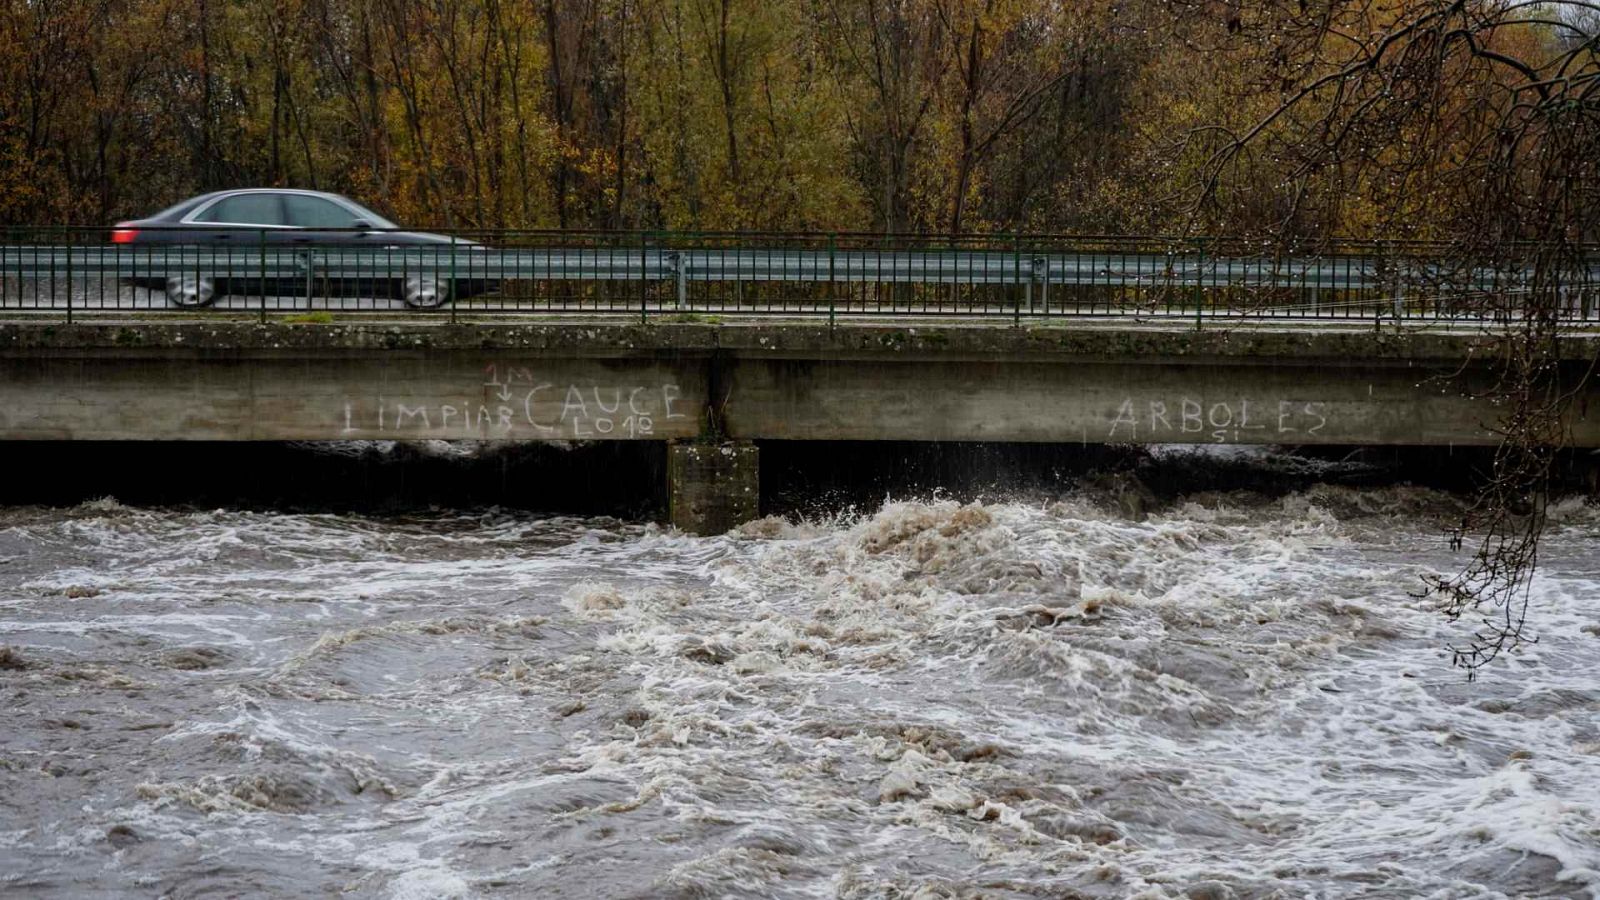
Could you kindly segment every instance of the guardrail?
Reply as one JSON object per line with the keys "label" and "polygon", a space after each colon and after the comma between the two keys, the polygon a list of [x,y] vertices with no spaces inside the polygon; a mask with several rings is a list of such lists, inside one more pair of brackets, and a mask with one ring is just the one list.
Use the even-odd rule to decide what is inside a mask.
{"label": "guardrail", "polygon": [[[63,314],[211,306],[268,313],[446,308],[458,312],[615,313],[644,317],[677,314],[909,315],[1032,318],[1105,315],[1384,319],[1514,316],[1527,287],[1531,265],[1512,258],[1492,267],[1455,264],[1444,246],[1410,242],[1342,242],[1301,254],[1270,252],[1242,241],[1084,236],[975,236],[956,239],[878,235],[507,232],[422,235],[412,232],[229,228],[210,231],[143,229],[128,243],[114,243],[110,229],[0,230],[0,311]],[[1594,303],[1600,265],[1577,268],[1565,314],[1584,319],[1600,316]]]}

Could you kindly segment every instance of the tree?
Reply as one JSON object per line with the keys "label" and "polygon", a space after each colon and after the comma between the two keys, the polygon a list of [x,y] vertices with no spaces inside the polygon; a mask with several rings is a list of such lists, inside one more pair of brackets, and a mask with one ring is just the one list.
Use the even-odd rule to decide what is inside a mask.
{"label": "tree", "polygon": [[839,101],[823,73],[818,33],[805,5],[764,3],[753,0],[653,0],[642,4],[639,66],[651,77],[636,80],[635,119],[642,143],[641,186],[656,204],[658,220],[667,227],[703,229],[761,229],[853,227],[860,196],[836,162],[844,153],[844,135]]}
{"label": "tree", "polygon": [[[1198,133],[1213,141],[1198,184],[1198,216],[1213,211],[1245,159],[1263,156],[1289,162],[1285,210],[1291,217],[1313,204],[1326,222],[1357,207],[1383,234],[1400,228],[1442,240],[1447,263],[1434,276],[1439,292],[1466,294],[1484,273],[1502,273],[1501,287],[1470,300],[1494,346],[1495,382],[1485,395],[1504,408],[1492,472],[1456,531],[1455,544],[1473,543],[1475,554],[1461,572],[1429,578],[1426,587],[1448,617],[1478,619],[1468,638],[1453,648],[1455,662],[1472,674],[1524,641],[1529,591],[1559,450],[1569,444],[1565,424],[1574,392],[1594,375],[1593,368],[1561,366],[1560,345],[1575,307],[1588,304],[1595,295],[1595,245],[1600,229],[1600,45],[1579,23],[1598,7],[1579,0],[1541,4],[1495,0],[1415,0],[1395,7],[1366,0],[1338,0],[1317,4],[1272,1],[1251,6],[1190,6],[1193,15],[1221,10],[1223,27],[1263,84],[1278,84],[1279,103],[1244,128],[1216,125]],[[1280,222],[1264,223],[1263,235],[1291,234]]]}

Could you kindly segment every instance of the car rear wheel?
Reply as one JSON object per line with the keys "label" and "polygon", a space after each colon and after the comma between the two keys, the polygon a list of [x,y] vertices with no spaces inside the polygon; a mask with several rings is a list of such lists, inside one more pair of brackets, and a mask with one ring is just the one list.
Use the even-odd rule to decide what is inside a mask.
{"label": "car rear wheel", "polygon": [[436,279],[416,275],[407,277],[403,285],[402,294],[403,302],[409,307],[419,309],[434,309],[443,305],[448,299],[448,290]]}
{"label": "car rear wheel", "polygon": [[181,308],[199,308],[208,306],[216,300],[215,282],[211,277],[189,274],[169,276],[166,286],[166,295],[169,302]]}

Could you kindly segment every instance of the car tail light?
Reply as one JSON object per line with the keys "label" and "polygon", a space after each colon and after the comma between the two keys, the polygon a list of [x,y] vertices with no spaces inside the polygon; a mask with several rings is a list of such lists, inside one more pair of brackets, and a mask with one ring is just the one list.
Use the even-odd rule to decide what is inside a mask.
{"label": "car tail light", "polygon": [[120,244],[125,243],[133,243],[139,233],[137,229],[122,227],[115,227],[111,233],[111,242]]}

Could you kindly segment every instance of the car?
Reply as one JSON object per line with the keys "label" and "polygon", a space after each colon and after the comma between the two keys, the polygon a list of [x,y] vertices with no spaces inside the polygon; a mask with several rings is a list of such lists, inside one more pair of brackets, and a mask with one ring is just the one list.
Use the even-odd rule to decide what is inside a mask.
{"label": "car", "polygon": [[[117,223],[109,233],[112,243],[262,250],[264,268],[270,251],[275,275],[269,278],[260,271],[207,271],[204,255],[159,252],[153,245],[140,258],[153,270],[150,276],[127,279],[134,286],[164,291],[169,303],[186,308],[206,307],[228,293],[302,295],[313,289],[325,295],[397,297],[412,308],[436,308],[450,301],[498,289],[498,282],[482,277],[453,277],[457,252],[477,253],[489,249],[480,243],[428,232],[408,231],[345,196],[319,191],[275,188],[248,188],[213,192],[190,198],[146,218]],[[376,248],[388,253],[355,255],[355,274],[314,275],[315,255],[349,248]],[[299,260],[300,270],[288,278],[277,271],[286,259]],[[483,264],[470,258],[458,262],[468,273],[486,271]],[[172,274],[170,268],[195,269]]]}

